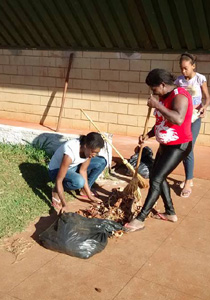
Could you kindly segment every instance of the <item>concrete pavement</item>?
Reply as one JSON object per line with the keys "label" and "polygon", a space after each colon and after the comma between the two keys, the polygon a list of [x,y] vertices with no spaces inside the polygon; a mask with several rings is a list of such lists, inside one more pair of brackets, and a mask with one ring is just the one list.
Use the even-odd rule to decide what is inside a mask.
{"label": "concrete pavement", "polygon": [[[210,299],[210,237],[209,233],[210,227],[210,208],[209,204],[210,182],[210,163],[208,158],[209,148],[196,145],[196,162],[193,192],[189,198],[179,198],[180,189],[178,183],[184,179],[182,166],[178,167],[169,179],[174,203],[179,220],[175,223],[157,220],[150,218],[146,220],[146,228],[142,231],[126,234],[119,238],[110,238],[106,249],[87,260],[80,259],[51,251],[40,246],[37,242],[38,234],[48,227],[56,217],[55,214],[44,216],[34,222],[22,233],[4,240],[0,245],[0,300],[33,300],[37,299],[44,300],[87,300],[91,299],[122,300],[177,300]],[[114,136],[113,142],[126,158],[130,156],[136,143],[136,138]],[[15,255],[4,248],[19,240],[26,246],[22,251],[15,261]],[[98,183],[102,186],[101,194],[103,197],[103,190],[109,190],[113,187],[126,185],[127,183],[118,179],[117,183],[110,181]],[[71,204],[72,212],[86,204],[75,199]],[[152,141],[149,145],[155,151],[157,145]],[[142,197],[145,198],[147,190],[142,190]],[[158,209],[162,209],[162,203],[159,199]]]}

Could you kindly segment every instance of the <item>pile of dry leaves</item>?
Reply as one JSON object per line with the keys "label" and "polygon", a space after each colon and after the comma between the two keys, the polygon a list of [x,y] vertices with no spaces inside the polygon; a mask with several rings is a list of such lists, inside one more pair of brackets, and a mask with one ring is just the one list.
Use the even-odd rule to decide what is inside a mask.
{"label": "pile of dry leaves", "polygon": [[137,216],[141,209],[142,205],[141,199],[134,199],[134,197],[126,195],[121,191],[117,188],[113,189],[111,194],[107,201],[102,202],[104,203],[98,204],[94,204],[89,207],[90,208],[84,209],[80,209],[77,213],[85,217],[90,218],[96,218],[107,219],[115,221],[122,224],[123,225],[128,222],[130,221]]}

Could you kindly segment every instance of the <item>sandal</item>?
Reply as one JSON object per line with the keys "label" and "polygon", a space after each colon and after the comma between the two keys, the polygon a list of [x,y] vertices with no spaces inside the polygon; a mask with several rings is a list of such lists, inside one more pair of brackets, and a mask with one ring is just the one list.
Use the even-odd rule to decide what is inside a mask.
{"label": "sandal", "polygon": [[54,197],[52,197],[52,204],[51,205],[56,209],[61,209],[62,205],[61,206],[61,201],[57,199]]}
{"label": "sandal", "polygon": [[[84,194],[80,194],[77,196],[79,196],[83,198],[87,198],[88,200],[88,196]],[[91,193],[92,196],[96,197],[100,196],[96,193]]]}
{"label": "sandal", "polygon": [[187,198],[191,195],[192,191],[193,190],[187,190],[183,189],[180,195],[181,197],[186,198]]}
{"label": "sandal", "polygon": [[[180,188],[183,189],[185,185],[185,181],[184,181],[180,183]],[[190,186],[191,187],[193,187],[193,181],[191,181]]]}
{"label": "sandal", "polygon": [[157,212],[158,213],[153,214],[152,218],[160,220],[168,221],[173,222],[177,222],[178,219],[176,215],[169,215],[165,213],[161,213]]}
{"label": "sandal", "polygon": [[[84,200],[82,199],[88,200],[94,203],[100,204],[104,202],[103,201],[99,199],[99,200],[96,201],[90,200],[88,196],[86,195],[76,195],[76,198],[80,200]],[[92,194],[93,196],[95,195],[93,194]]]}
{"label": "sandal", "polygon": [[[153,207],[151,211],[152,215],[152,217],[157,218],[155,219],[159,219],[166,220],[165,216],[157,211],[154,207]],[[155,216],[157,217],[154,217]]]}
{"label": "sandal", "polygon": [[[91,190],[91,195],[97,197],[99,197],[99,194],[94,190],[95,191]],[[79,196],[81,196],[85,198],[87,198],[87,195],[83,194],[79,194]]]}
{"label": "sandal", "polygon": [[[144,222],[136,220],[135,218],[134,220],[129,223],[127,223],[124,225],[125,231],[126,232],[133,232],[143,230],[145,227]],[[132,222],[134,223],[136,221],[141,224],[141,227],[138,227],[131,224]]]}

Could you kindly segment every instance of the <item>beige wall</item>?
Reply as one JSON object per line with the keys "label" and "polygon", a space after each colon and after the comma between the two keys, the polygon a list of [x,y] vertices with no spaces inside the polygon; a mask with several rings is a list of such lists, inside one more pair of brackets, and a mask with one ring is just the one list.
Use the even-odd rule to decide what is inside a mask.
{"label": "beige wall", "polygon": [[[100,52],[75,52],[70,77],[61,127],[75,129],[93,129],[92,125],[87,120],[80,110],[81,107],[85,110],[102,131],[125,135],[138,136],[142,131],[147,111],[146,100],[149,94],[149,89],[144,82],[146,76],[151,69],[159,67],[164,68],[178,75],[180,74],[178,62],[179,54],[156,54],[136,53],[132,54]],[[56,126],[59,112],[67,67],[70,52],[29,50],[0,50],[0,118],[20,121],[40,123],[42,120],[46,126]],[[197,143],[210,146],[210,109],[203,122]],[[197,71],[207,76],[209,86],[210,55],[198,55]],[[154,122],[153,116],[150,121],[150,127]]]}

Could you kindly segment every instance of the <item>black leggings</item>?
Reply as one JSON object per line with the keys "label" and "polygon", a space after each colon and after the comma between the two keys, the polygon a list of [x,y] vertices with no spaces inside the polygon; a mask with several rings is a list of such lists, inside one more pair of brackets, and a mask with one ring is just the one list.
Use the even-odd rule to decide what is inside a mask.
{"label": "black leggings", "polygon": [[175,215],[175,211],[173,205],[170,193],[170,189],[168,184],[166,178],[178,165],[182,161],[187,157],[190,152],[192,148],[192,142],[176,145],[166,145],[160,144],[154,163],[150,176],[150,186],[147,197],[146,196],[145,202],[140,213],[137,217],[138,220],[144,221],[147,216],[158,199],[159,196],[161,196],[163,200],[166,214],[171,215]]}

